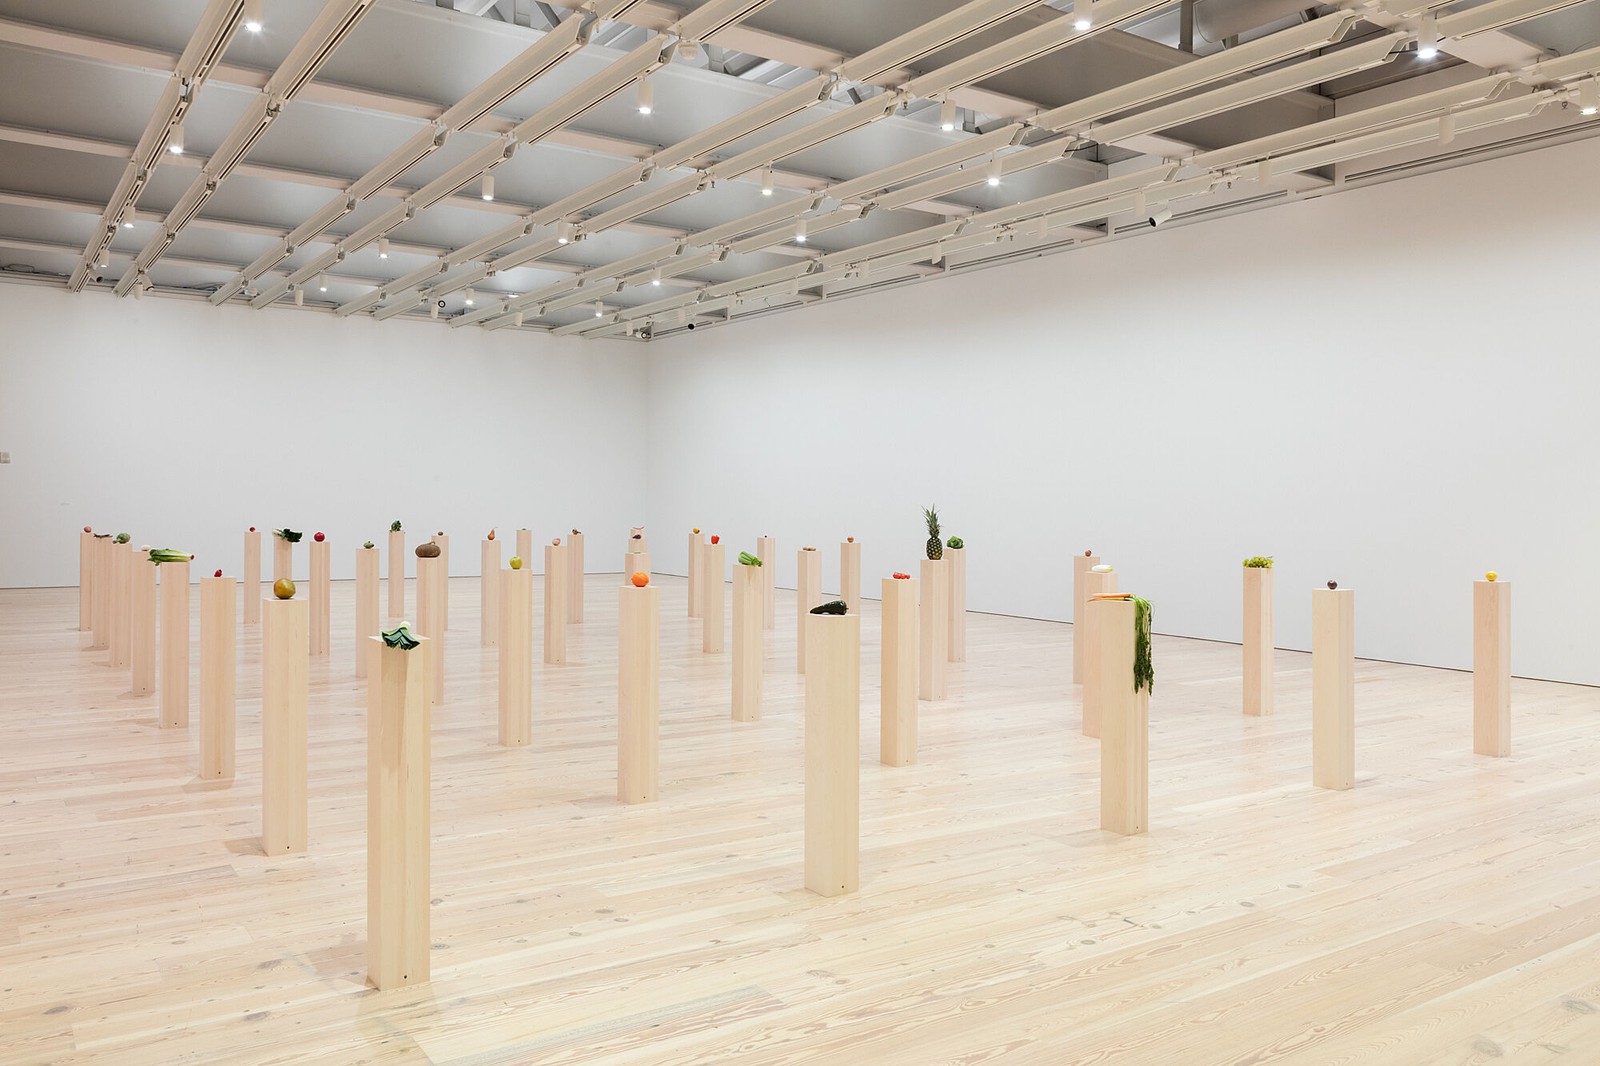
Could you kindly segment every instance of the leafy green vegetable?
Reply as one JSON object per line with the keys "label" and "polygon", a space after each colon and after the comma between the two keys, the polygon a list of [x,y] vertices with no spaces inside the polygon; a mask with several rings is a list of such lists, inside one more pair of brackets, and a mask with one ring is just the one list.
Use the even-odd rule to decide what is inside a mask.
{"label": "leafy green vegetable", "polygon": [[1254,556],[1243,560],[1243,566],[1249,568],[1271,568],[1273,564],[1273,557]]}
{"label": "leafy green vegetable", "polygon": [[1135,647],[1133,679],[1135,693],[1142,689],[1153,692],[1153,666],[1151,656],[1151,626],[1152,608],[1149,601],[1137,596],[1131,597],[1136,609],[1135,626]]}
{"label": "leafy green vegetable", "polygon": [[400,520],[395,520],[391,523],[390,530],[392,532],[398,532],[402,530],[402,526]]}
{"label": "leafy green vegetable", "polygon": [[117,534],[113,543],[122,544],[128,543],[131,539],[131,535],[125,532]]}
{"label": "leafy green vegetable", "polygon": [[961,537],[955,536],[951,536],[947,542],[947,547],[954,549],[960,549],[964,548],[964,541]]}
{"label": "leafy green vegetable", "polygon": [[300,541],[304,532],[294,531],[286,526],[285,528],[273,530],[274,535],[290,543],[296,543]]}
{"label": "leafy green vegetable", "polygon": [[408,623],[402,622],[399,626],[381,633],[382,639],[387,646],[408,650],[416,648],[421,643],[410,631]]}
{"label": "leafy green vegetable", "polygon": [[188,562],[191,558],[190,553],[165,548],[152,550],[148,555],[151,562],[158,565],[163,562]]}
{"label": "leafy green vegetable", "polygon": [[763,561],[750,553],[741,551],[738,557],[738,561],[741,565],[763,567]]}

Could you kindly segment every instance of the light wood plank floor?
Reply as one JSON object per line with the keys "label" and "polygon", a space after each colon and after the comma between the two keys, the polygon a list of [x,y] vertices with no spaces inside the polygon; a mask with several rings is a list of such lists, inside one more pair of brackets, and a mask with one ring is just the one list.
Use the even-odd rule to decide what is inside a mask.
{"label": "light wood plank floor", "polygon": [[0,1063],[31,1063],[835,1064],[1600,1063],[1600,689],[1514,680],[1514,756],[1499,761],[1471,754],[1469,675],[1379,663],[1357,664],[1359,787],[1341,794],[1309,787],[1309,656],[1279,652],[1277,717],[1243,719],[1237,646],[1158,637],[1152,718],[1150,835],[1126,840],[1097,830],[1098,747],[1080,735],[1067,625],[970,615],[969,663],[952,667],[948,701],[922,705],[920,763],[900,770],[877,764],[878,609],[864,606],[861,892],[829,901],[802,890],[802,697],[793,669],[793,595],[782,591],[767,656],[765,720],[740,726],[729,719],[730,656],[703,656],[681,580],[663,579],[662,802],[628,809],[614,802],[615,579],[595,575],[587,581],[588,622],[570,631],[571,665],[536,668],[536,744],[497,748],[494,657],[477,646],[477,581],[453,582],[446,703],[435,711],[432,985],[379,993],[364,985],[364,688],[352,676],[353,585],[335,585],[333,657],[311,665],[311,853],[269,860],[259,853],[259,632],[241,631],[239,777],[229,788],[197,781],[198,732],[157,729],[154,699],[127,696],[128,680],[77,634],[75,590],[0,591],[0,994]]}

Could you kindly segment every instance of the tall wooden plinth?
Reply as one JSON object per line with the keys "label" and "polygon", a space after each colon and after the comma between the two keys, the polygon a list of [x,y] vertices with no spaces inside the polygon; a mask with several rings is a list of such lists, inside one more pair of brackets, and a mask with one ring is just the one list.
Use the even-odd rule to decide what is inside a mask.
{"label": "tall wooden plinth", "polygon": [[1087,598],[1080,611],[1081,625],[1074,625],[1074,643],[1083,643],[1085,659],[1081,698],[1081,726],[1084,736],[1101,738],[1101,723],[1104,703],[1102,675],[1100,671],[1100,636],[1097,626],[1098,615],[1089,609],[1095,602],[1094,595],[1118,592],[1118,577],[1114,572],[1096,573],[1092,571],[1085,576],[1084,582]]}
{"label": "tall wooden plinth", "polygon": [[93,532],[81,531],[79,535],[80,541],[79,604],[79,614],[78,631],[83,632],[92,631],[93,621],[94,558],[95,540]]}
{"label": "tall wooden plinth", "polygon": [[380,689],[368,722],[367,796],[367,952],[369,981],[380,990],[429,981],[430,951],[431,725],[428,639],[409,651],[385,646],[380,636],[370,638],[377,646],[377,670],[370,682]]}
{"label": "tall wooden plinth", "polygon": [[1274,586],[1272,569],[1264,567],[1243,567],[1243,711],[1248,716],[1270,716],[1274,710],[1273,656],[1274,642],[1273,606]]}
{"label": "tall wooden plinth", "polygon": [[642,572],[648,575],[652,572],[649,552],[643,551],[631,551],[626,554],[623,566],[623,584],[631,584],[633,573]]}
{"label": "tall wooden plinth", "polygon": [[330,653],[330,635],[331,613],[330,605],[331,587],[330,541],[311,541],[309,549],[310,581],[309,586],[310,618],[309,655],[326,658]]}
{"label": "tall wooden plinth", "polygon": [[1312,613],[1312,720],[1313,784],[1317,787],[1342,790],[1353,788],[1355,770],[1354,741],[1354,591],[1350,589],[1313,589]]}
{"label": "tall wooden plinth", "polygon": [[807,633],[806,623],[810,610],[822,602],[821,591],[821,554],[814,550],[802,549],[797,554],[796,602],[797,624],[796,636],[797,672],[803,675],[807,669],[806,647]]}
{"label": "tall wooden plinth", "polygon": [[133,695],[146,696],[156,693],[157,673],[158,622],[158,565],[149,560],[147,551],[140,551],[134,554],[131,581],[131,661],[132,689]]}
{"label": "tall wooden plinth", "polygon": [[584,533],[573,533],[567,538],[568,558],[568,622],[574,624],[581,624],[584,619],[585,594],[584,594],[586,566],[585,562]]}
{"label": "tall wooden plinth", "polygon": [[231,780],[235,775],[236,724],[236,638],[238,585],[233,577],[204,576],[200,583],[200,775],[205,780]]}
{"label": "tall wooden plinth", "polygon": [[531,743],[533,636],[533,572],[527,568],[501,570],[498,600],[498,691],[499,743],[503,746],[522,746]]}
{"label": "tall wooden plinth", "polygon": [[258,530],[249,530],[244,534],[241,579],[243,591],[244,623],[248,625],[259,625],[261,620],[261,536]]}
{"label": "tall wooden plinth", "polygon": [[921,700],[933,701],[946,699],[948,650],[948,600],[949,564],[944,560],[924,560],[920,562],[919,665],[918,695]]}
{"label": "tall wooden plinth", "polygon": [[655,802],[659,797],[659,591],[655,586],[635,587],[630,585],[619,588],[618,742],[618,799],[623,804]]}
{"label": "tall wooden plinth", "polygon": [[643,526],[630,527],[628,551],[649,551],[648,539]]}
{"label": "tall wooden plinth", "polygon": [[1474,675],[1473,690],[1474,708],[1473,749],[1476,754],[1501,757],[1510,755],[1511,724],[1510,711],[1510,629],[1511,589],[1510,582],[1479,580],[1474,582]]}
{"label": "tall wooden plinth", "polygon": [[94,650],[109,650],[110,644],[111,599],[112,583],[110,574],[113,540],[109,537],[96,537],[92,554],[94,567],[93,586],[93,619],[89,649]]}
{"label": "tall wooden plinth", "polygon": [[732,718],[737,721],[757,721],[761,718],[762,672],[764,653],[764,578],[761,572],[765,567],[736,564],[733,571],[733,613]]}
{"label": "tall wooden plinth", "polygon": [[811,658],[805,685],[805,884],[808,889],[824,896],[834,896],[856,891],[859,886],[859,809],[860,615],[806,615],[805,623]]}
{"label": "tall wooden plinth", "polygon": [[1071,618],[1073,626],[1073,657],[1072,680],[1074,684],[1083,684],[1086,651],[1085,642],[1082,638],[1082,632],[1086,619],[1086,605],[1089,597],[1088,576],[1092,571],[1092,567],[1100,563],[1099,557],[1092,555],[1075,555],[1073,559],[1073,585],[1071,597]]}
{"label": "tall wooden plinth", "polygon": [[966,642],[966,552],[964,548],[950,548],[946,547],[942,556],[948,565],[949,589],[947,598],[948,614],[947,656],[949,662],[964,662]]}
{"label": "tall wooden plinth", "polygon": [[110,575],[111,587],[111,615],[109,631],[109,662],[113,668],[128,668],[131,662],[132,634],[131,630],[132,612],[132,567],[134,550],[130,544],[125,543],[112,546]]}
{"label": "tall wooden plinth", "polygon": [[434,590],[438,603],[438,618],[441,634],[449,628],[449,589],[450,565],[449,536],[441,532],[431,538],[433,543],[440,548],[438,573]]}
{"label": "tall wooden plinth", "polygon": [[860,544],[852,540],[840,543],[840,587],[839,598],[845,602],[849,611],[859,613],[861,594]]}
{"label": "tall wooden plinth", "polygon": [[567,623],[567,548],[562,545],[549,545],[545,547],[544,646],[544,661],[548,664],[561,664],[567,661],[566,627]]}
{"label": "tall wooden plinth", "polygon": [[480,638],[482,647],[497,647],[499,614],[498,597],[501,579],[500,575],[501,559],[500,541],[485,539],[481,541],[480,574]]}
{"label": "tall wooden plinth", "polygon": [[303,598],[284,600],[271,598],[263,600],[262,675],[262,748],[263,770],[262,843],[267,856],[301,853],[307,850],[308,824],[307,775],[307,740],[308,658],[305,651],[309,637],[309,603]]}
{"label": "tall wooden plinth", "polygon": [[430,687],[430,698],[434,704],[442,702],[443,692],[445,643],[439,585],[443,580],[442,557],[417,557],[416,570],[417,604],[417,634],[431,638],[425,646],[428,653],[427,676]]}
{"label": "tall wooden plinth", "polygon": [[727,614],[726,559],[725,546],[719,543],[714,545],[707,544],[702,547],[699,571],[701,590],[700,604],[703,634],[703,652],[717,655],[724,651]]}
{"label": "tall wooden plinth", "polygon": [[775,539],[770,536],[761,536],[757,543],[757,556],[763,560],[762,576],[763,586],[763,628],[770,631],[775,629],[775,582],[777,565]]}
{"label": "tall wooden plinth", "polygon": [[530,570],[533,562],[532,553],[533,543],[531,530],[525,528],[516,530],[516,556],[523,560],[523,568]]}
{"label": "tall wooden plinth", "polygon": [[355,661],[355,677],[368,678],[374,653],[366,638],[380,634],[381,624],[380,619],[381,607],[379,577],[380,573],[380,551],[376,548],[359,547],[356,551],[356,596],[354,657]]}
{"label": "tall wooden plinth", "polygon": [[703,550],[707,545],[703,535],[698,533],[691,533],[688,538],[687,547],[688,617],[701,617],[701,601],[704,593],[702,575]]}
{"label": "tall wooden plinth", "polygon": [[190,679],[190,562],[163,562],[159,567],[160,589],[160,623],[159,632],[160,658],[160,725],[165,728],[185,728],[189,725]]}
{"label": "tall wooden plinth", "polygon": [[272,575],[274,583],[281,579],[294,580],[293,567],[293,543],[280,536],[274,535],[273,540],[273,570]]}
{"label": "tall wooden plinth", "polygon": [[388,566],[387,583],[388,615],[391,620],[403,619],[406,614],[405,574],[406,570],[405,539],[404,530],[392,530],[388,536]]}
{"label": "tall wooden plinth", "polygon": [[1136,607],[1131,600],[1092,600],[1087,607],[1087,618],[1098,633],[1096,662],[1102,686],[1102,710],[1100,739],[1101,773],[1100,828],[1125,835],[1137,835],[1148,831],[1148,688],[1134,688],[1135,634]]}
{"label": "tall wooden plinth", "polygon": [[880,730],[880,763],[891,766],[905,766],[916,762],[918,719],[917,715],[919,636],[919,581],[915,579],[890,579],[881,580],[882,627]]}

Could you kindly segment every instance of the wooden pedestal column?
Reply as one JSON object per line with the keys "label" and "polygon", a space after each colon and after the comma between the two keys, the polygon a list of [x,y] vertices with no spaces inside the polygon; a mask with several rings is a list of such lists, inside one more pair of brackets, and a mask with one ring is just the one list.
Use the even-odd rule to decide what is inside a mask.
{"label": "wooden pedestal column", "polygon": [[530,571],[533,563],[532,553],[533,543],[531,530],[525,528],[516,530],[516,547],[515,554],[523,560],[523,568]]}
{"label": "wooden pedestal column", "polygon": [[380,990],[429,981],[430,948],[431,726],[428,639],[409,651],[385,646],[380,636],[370,638],[376,647],[378,669],[371,683],[379,688],[368,730],[367,797],[367,952],[369,981]]}
{"label": "wooden pedestal column", "polygon": [[949,564],[943,560],[924,560],[920,562],[919,663],[918,695],[920,699],[930,701],[943,700],[946,696],[948,649],[948,594]]}
{"label": "wooden pedestal column", "polygon": [[533,572],[525,567],[517,570],[505,569],[500,572],[498,639],[499,682],[498,686],[499,742],[502,746],[523,746],[531,742],[533,635]]}
{"label": "wooden pedestal column", "polygon": [[1135,633],[1136,608],[1132,600],[1092,600],[1087,607],[1087,617],[1097,633],[1096,659],[1102,697],[1101,737],[1101,829],[1134,836],[1148,831],[1148,688],[1134,689]]}
{"label": "wooden pedestal column", "polygon": [[425,646],[429,659],[426,668],[431,689],[430,698],[434,704],[442,703],[444,674],[443,660],[445,645],[439,590],[439,585],[442,579],[442,557],[416,557],[417,615],[416,634],[432,638]]}
{"label": "wooden pedestal column", "polygon": [[947,656],[949,662],[965,662],[966,613],[966,569],[965,548],[947,548],[942,555],[947,564],[949,588],[947,598],[948,611]]}
{"label": "wooden pedestal column", "polygon": [[805,884],[808,889],[825,897],[857,891],[859,884],[859,793],[860,615],[807,615],[804,620],[811,657],[805,688]]}
{"label": "wooden pedestal column", "polygon": [[761,536],[757,543],[757,556],[763,560],[762,576],[763,590],[763,628],[770,631],[775,629],[775,603],[776,553],[775,539],[770,536]]}
{"label": "wooden pedestal column", "polygon": [[1510,629],[1511,589],[1510,582],[1479,580],[1474,582],[1474,678],[1473,687],[1474,709],[1473,749],[1476,754],[1502,757],[1510,755],[1511,724],[1510,709]]}
{"label": "wooden pedestal column", "polygon": [[545,559],[544,578],[545,585],[544,606],[544,661],[548,664],[559,664],[567,662],[566,632],[567,618],[567,548],[560,545],[549,545],[544,548]]}
{"label": "wooden pedestal column", "polygon": [[160,589],[160,725],[165,728],[187,727],[189,723],[190,673],[189,669],[190,643],[190,562],[165,562],[159,565]]}
{"label": "wooden pedestal column", "polygon": [[568,555],[568,622],[580,625],[584,619],[585,596],[584,592],[585,562],[584,535],[580,533],[569,534],[567,541]]}
{"label": "wooden pedestal column", "polygon": [[390,620],[404,619],[406,612],[405,576],[406,568],[405,541],[404,530],[390,531],[388,538],[388,568],[387,585],[388,613]]}
{"label": "wooden pedestal column", "polygon": [[1318,787],[1339,790],[1351,789],[1354,783],[1354,593],[1352,589],[1314,589],[1312,609],[1312,716],[1313,784]]}
{"label": "wooden pedestal column", "polygon": [[633,573],[638,572],[651,573],[650,556],[648,552],[640,551],[634,551],[626,554],[623,566],[623,584],[631,584]]}
{"label": "wooden pedestal column", "polygon": [[258,530],[248,530],[244,535],[243,541],[242,582],[244,611],[244,624],[249,625],[259,625],[261,620],[261,536]]}
{"label": "wooden pedestal column", "polygon": [[1243,711],[1248,716],[1270,716],[1274,710],[1273,656],[1274,642],[1273,608],[1274,582],[1271,567],[1243,567]]}
{"label": "wooden pedestal column", "polygon": [[1092,571],[1092,567],[1100,563],[1099,557],[1092,555],[1075,555],[1073,559],[1073,585],[1071,599],[1073,634],[1073,659],[1072,680],[1074,684],[1083,684],[1086,648],[1082,632],[1086,618],[1086,606],[1089,594],[1087,577]]}
{"label": "wooden pedestal column", "polygon": [[701,601],[703,596],[702,571],[703,549],[707,546],[703,534],[691,533],[688,538],[687,551],[688,617],[701,617]]}
{"label": "wooden pedestal column", "polygon": [[304,852],[307,848],[308,827],[307,774],[307,718],[309,614],[308,601],[302,598],[286,600],[263,599],[262,682],[262,732],[263,784],[262,837],[264,852],[270,856]]}
{"label": "wooden pedestal column", "polygon": [[135,554],[132,566],[131,589],[131,658],[132,692],[139,697],[156,693],[157,672],[158,616],[158,565],[149,561],[148,552],[141,550]]}
{"label": "wooden pedestal column", "polygon": [[94,565],[93,588],[93,625],[90,646],[90,650],[109,650],[110,644],[111,599],[112,585],[110,572],[113,541],[111,537],[96,537],[93,555]]}
{"label": "wooden pedestal column", "polygon": [[859,613],[860,609],[861,580],[860,563],[860,543],[853,540],[840,543],[840,587],[839,598],[845,602],[849,611]]}
{"label": "wooden pedestal column", "polygon": [[309,548],[310,570],[310,619],[309,652],[311,656],[324,657],[330,655],[330,635],[331,613],[330,605],[331,585],[330,542],[326,540],[319,542],[313,540]]}
{"label": "wooden pedestal column", "polygon": [[627,551],[649,551],[648,539],[644,532],[644,526],[630,527],[629,541]]}
{"label": "wooden pedestal column", "polygon": [[111,584],[111,616],[109,630],[109,664],[115,668],[128,668],[131,662],[132,579],[133,547],[125,543],[112,547],[110,578]]}
{"label": "wooden pedestal column", "polygon": [[703,652],[713,654],[724,652],[727,616],[726,565],[725,545],[704,545],[700,550],[699,574],[701,587],[700,608],[703,625]]}
{"label": "wooden pedestal column", "polygon": [[1092,597],[1099,594],[1118,592],[1117,576],[1114,572],[1100,573],[1090,572],[1085,577],[1083,586],[1088,596],[1079,613],[1082,623],[1074,627],[1074,642],[1083,644],[1085,663],[1081,699],[1081,728],[1084,736],[1100,738],[1103,701],[1103,681],[1100,672],[1100,635],[1096,627],[1099,616],[1088,609],[1096,602]]}
{"label": "wooden pedestal column", "polygon": [[439,629],[442,635],[449,627],[449,600],[450,556],[448,535],[440,532],[431,539],[440,549],[438,573],[434,590],[437,600]]}
{"label": "wooden pedestal column", "polygon": [[623,805],[653,802],[659,798],[659,591],[654,585],[640,588],[629,585],[619,588],[618,745],[618,798]]}
{"label": "wooden pedestal column", "polygon": [[501,580],[500,574],[501,558],[500,541],[483,539],[480,548],[480,637],[481,645],[486,648],[498,646],[498,596]]}
{"label": "wooden pedestal column", "polygon": [[374,654],[366,638],[380,634],[380,553],[378,548],[359,547],[356,551],[356,594],[354,655],[355,659],[355,677],[368,678]]}
{"label": "wooden pedestal column", "polygon": [[733,613],[732,718],[737,721],[757,721],[761,718],[762,672],[764,653],[764,632],[762,626],[764,607],[764,567],[736,563],[733,569]]}
{"label": "wooden pedestal column", "polygon": [[814,550],[801,549],[797,554],[797,574],[796,597],[797,623],[796,641],[797,651],[797,673],[804,674],[807,669],[806,647],[807,629],[806,622],[810,610],[822,602],[821,591],[821,563],[820,554]]}
{"label": "wooden pedestal column", "polygon": [[200,777],[207,780],[231,780],[235,775],[236,724],[236,670],[237,582],[231,577],[204,576],[200,583]]}
{"label": "wooden pedestal column", "polygon": [[890,579],[881,580],[882,614],[881,699],[880,710],[880,763],[892,766],[905,766],[916,762],[919,634],[919,582],[914,579]]}
{"label": "wooden pedestal column", "polygon": [[273,540],[273,568],[272,577],[274,582],[286,578],[292,581],[294,577],[293,572],[293,543],[280,536],[274,535]]}
{"label": "wooden pedestal column", "polygon": [[81,531],[79,535],[80,561],[79,586],[79,616],[78,631],[83,632],[92,631],[93,615],[93,583],[95,539],[92,532]]}

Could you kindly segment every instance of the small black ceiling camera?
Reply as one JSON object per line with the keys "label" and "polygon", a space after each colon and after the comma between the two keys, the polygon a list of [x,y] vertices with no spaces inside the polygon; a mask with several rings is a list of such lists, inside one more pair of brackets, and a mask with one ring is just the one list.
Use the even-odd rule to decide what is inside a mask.
{"label": "small black ceiling camera", "polygon": [[686,328],[691,331],[696,328],[696,324],[693,322],[689,322]]}

